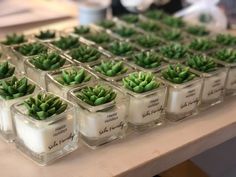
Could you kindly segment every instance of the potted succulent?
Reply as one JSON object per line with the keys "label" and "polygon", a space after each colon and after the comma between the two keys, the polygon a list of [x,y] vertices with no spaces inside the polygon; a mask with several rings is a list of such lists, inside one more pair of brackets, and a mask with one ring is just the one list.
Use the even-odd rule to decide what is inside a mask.
{"label": "potted succulent", "polygon": [[54,39],[56,36],[56,32],[52,30],[41,30],[39,33],[34,35],[34,37],[40,40],[45,41]]}
{"label": "potted succulent", "polygon": [[86,84],[95,80],[96,78],[91,72],[84,68],[80,66],[68,66],[56,71],[54,71],[47,73],[46,78],[46,90],[64,98],[67,99],[67,96],[70,89]]}
{"label": "potted succulent", "polygon": [[71,90],[69,94],[69,100],[78,105],[78,113],[80,129],[80,133],[83,140],[90,148],[95,148],[116,139],[124,138],[126,132],[127,126],[126,120],[127,114],[128,102],[127,97],[121,90],[114,86],[109,83],[101,81],[95,81],[88,84],[84,86]]}
{"label": "potted succulent", "polygon": [[180,30],[176,29],[164,29],[166,30],[161,30],[160,34],[158,35],[168,41],[181,41],[183,39],[183,35]]}
{"label": "potted succulent", "polygon": [[170,62],[171,63],[181,63],[185,61],[187,56],[189,53],[186,47],[178,43],[172,43],[167,45],[166,45],[160,48],[160,52],[166,61]]}
{"label": "potted succulent", "polygon": [[189,34],[200,37],[207,36],[210,34],[210,30],[209,32],[204,26],[200,26],[196,25],[197,26],[190,26],[186,28],[186,30]]}
{"label": "potted succulent", "polygon": [[13,75],[15,71],[15,66],[14,66],[8,63],[10,62],[6,61],[0,61],[0,81],[8,78],[12,76],[13,76]]}
{"label": "potted succulent", "polygon": [[145,31],[150,32],[156,33],[157,32],[160,30],[160,27],[156,22],[152,21],[141,21],[139,22],[135,25]]}
{"label": "potted succulent", "polygon": [[116,34],[124,38],[129,38],[137,34],[137,32],[134,28],[130,27],[123,26],[119,26],[119,27],[113,29],[112,31]]}
{"label": "potted succulent", "polygon": [[80,45],[79,39],[77,37],[69,36],[61,36],[60,38],[51,42],[52,45],[59,50],[65,51],[75,48],[79,47]]}
{"label": "potted succulent", "polygon": [[177,121],[195,114],[198,112],[198,106],[200,102],[202,83],[202,79],[195,73],[187,67],[180,64],[176,64],[172,65],[169,65],[164,68],[163,69],[160,75],[161,78],[165,81],[168,86],[168,97],[166,111],[166,118],[172,121]]}
{"label": "potted succulent", "polygon": [[33,42],[35,43],[27,43],[19,45],[16,46],[12,48],[13,54],[14,52],[15,57],[12,57],[10,60],[17,68],[19,71],[24,72],[24,61],[31,56],[38,55],[38,54],[47,52],[48,48],[48,47],[43,44],[38,42]]}
{"label": "potted succulent", "polygon": [[73,30],[73,34],[80,35],[85,35],[89,33],[90,32],[90,28],[87,26],[81,26],[77,27],[74,27]]}
{"label": "potted succulent", "polygon": [[217,64],[214,60],[209,57],[202,55],[192,55],[187,59],[186,64],[197,72],[203,79],[203,86],[200,109],[204,109],[221,102],[223,101],[225,86],[225,84],[227,72],[226,68],[224,68],[219,64]]}
{"label": "potted succulent", "polygon": [[175,17],[171,16],[166,16],[160,20],[166,25],[174,28],[181,28],[185,26],[185,22],[180,18]]}
{"label": "potted succulent", "polygon": [[217,36],[216,34],[215,42],[220,45],[224,46],[235,47],[236,45],[236,37],[229,34],[218,34]]}
{"label": "potted succulent", "polygon": [[154,35],[152,34],[147,34],[145,35],[139,35],[134,38],[133,41],[142,48],[147,49],[159,48],[157,47],[162,43],[160,39]]}
{"label": "potted succulent", "polygon": [[147,72],[140,71],[142,72],[134,72],[123,78],[121,82],[118,82],[119,86],[129,95],[130,99],[129,107],[128,122],[135,130],[141,131],[152,127],[157,125],[161,125],[164,111],[166,95],[166,86],[151,73]]}
{"label": "potted succulent", "polygon": [[137,50],[131,43],[124,41],[115,41],[111,43],[106,47],[103,47],[111,53],[111,55],[121,57],[126,57],[134,53],[135,50]]}
{"label": "potted succulent", "polygon": [[59,97],[52,94],[43,91],[38,94],[27,99],[22,100],[17,103],[13,105],[11,109],[13,113],[13,120],[16,138],[15,142],[18,149],[20,150],[30,158],[41,165],[45,165],[77,149],[78,145],[78,139],[77,135],[78,133],[76,115],[75,107],[67,101]]}
{"label": "potted succulent", "polygon": [[163,11],[159,10],[149,10],[143,14],[144,16],[153,20],[161,20],[165,15],[165,13]]}
{"label": "potted succulent", "polygon": [[10,107],[15,103],[22,100],[39,91],[39,87],[36,87],[35,83],[25,77],[21,78],[16,78],[18,77],[14,76],[1,81],[0,84],[0,107],[1,105],[0,114],[0,131],[2,135],[6,141],[11,142],[14,140],[14,133],[12,123],[12,119]]}
{"label": "potted succulent", "polygon": [[134,24],[138,22],[139,20],[139,16],[134,14],[127,14],[122,16],[119,18],[127,23]]}
{"label": "potted succulent", "polygon": [[103,60],[100,62],[91,67],[96,73],[98,76],[105,80],[110,81],[116,81],[123,77],[126,74],[132,71],[132,68],[127,64],[122,61],[118,60],[111,60],[107,59],[109,60]]}
{"label": "potted succulent", "polygon": [[212,41],[208,39],[198,38],[193,40],[192,40],[190,44],[189,45],[189,49],[194,50],[196,52],[202,53],[203,52],[207,53],[211,51],[213,49],[217,47],[215,43]]}
{"label": "potted succulent", "polygon": [[115,22],[111,20],[106,19],[104,20],[100,21],[102,22],[97,23],[97,25],[103,27],[101,28],[110,29],[114,27],[115,27]]}
{"label": "potted succulent", "polygon": [[53,52],[44,53],[34,56],[31,58],[27,60],[25,60],[24,64],[26,75],[30,78],[38,83],[41,87],[45,88],[46,86],[45,76],[47,73],[47,72],[59,69],[64,66],[72,64],[68,60],[56,52],[51,51]]}
{"label": "potted succulent", "polygon": [[228,74],[225,86],[225,90],[227,95],[231,95],[236,93],[236,52],[234,49],[230,48],[225,48],[212,52],[210,55],[215,59],[221,64],[228,68]]}
{"label": "potted succulent", "polygon": [[112,41],[111,36],[110,37],[107,33],[103,32],[98,32],[96,33],[91,33],[85,36],[84,37],[89,40],[92,41],[98,45],[103,46]]}

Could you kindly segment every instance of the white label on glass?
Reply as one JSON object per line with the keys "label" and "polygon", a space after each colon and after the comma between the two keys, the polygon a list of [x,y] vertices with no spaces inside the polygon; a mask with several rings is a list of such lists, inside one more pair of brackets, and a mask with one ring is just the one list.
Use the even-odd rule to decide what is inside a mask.
{"label": "white label on glass", "polygon": [[187,113],[196,109],[198,103],[200,99],[201,83],[196,83],[190,87],[179,89],[171,87],[169,89],[167,107],[167,112],[176,114]]}
{"label": "white label on glass", "polygon": [[233,90],[235,90],[236,88],[236,68],[230,68],[228,75],[228,77],[226,85],[226,89]]}

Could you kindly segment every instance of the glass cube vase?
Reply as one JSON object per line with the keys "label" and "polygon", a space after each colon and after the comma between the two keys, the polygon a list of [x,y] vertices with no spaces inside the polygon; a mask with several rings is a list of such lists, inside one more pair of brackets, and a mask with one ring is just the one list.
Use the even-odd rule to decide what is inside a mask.
{"label": "glass cube vase", "polygon": [[12,110],[14,126],[16,138],[15,141],[16,146],[21,152],[34,161],[40,165],[46,165],[71,152],[77,149],[78,145],[78,128],[77,124],[75,107],[72,104],[65,100],[62,100],[68,104],[67,109],[62,113],[58,115],[54,115],[45,120],[37,120],[31,117],[27,114],[27,110],[22,101],[17,103],[13,105]]}
{"label": "glass cube vase", "polygon": [[117,97],[112,101],[108,103],[102,105],[96,106],[92,106],[84,102],[76,97],[76,93],[80,90],[86,86],[84,86],[71,90],[69,94],[69,100],[77,105],[78,118],[80,130],[80,134],[82,139],[90,148],[94,149],[104,144],[111,142],[111,141],[125,137],[127,128],[127,115],[128,101],[127,96],[123,93],[117,88],[106,82],[100,81],[95,81],[97,82],[87,84],[87,86],[93,86],[98,85],[96,84],[101,84],[108,88],[112,88],[117,94]]}

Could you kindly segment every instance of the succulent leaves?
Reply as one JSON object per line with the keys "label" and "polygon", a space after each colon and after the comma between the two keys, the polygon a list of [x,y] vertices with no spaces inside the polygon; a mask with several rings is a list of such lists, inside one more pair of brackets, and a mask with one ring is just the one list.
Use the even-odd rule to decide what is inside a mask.
{"label": "succulent leaves", "polygon": [[128,71],[128,68],[125,67],[123,62],[121,61],[101,61],[101,64],[94,67],[94,69],[98,72],[99,72],[104,75],[111,77],[117,76],[125,73]]}
{"label": "succulent leaves", "polygon": [[39,31],[41,32],[37,35],[34,36],[37,38],[43,40],[51,39],[55,38],[56,35],[54,31],[48,30],[44,30],[46,31]]}
{"label": "succulent leaves", "polygon": [[159,20],[163,18],[164,17],[164,13],[162,11],[158,10],[150,10],[146,12],[145,11],[144,16],[146,16],[148,18],[155,20]]}
{"label": "succulent leaves", "polygon": [[198,36],[205,36],[209,35],[210,32],[203,26],[190,26],[187,28],[187,32],[193,35]]}
{"label": "succulent leaves", "polygon": [[53,42],[51,43],[62,50],[67,50],[79,47],[80,44],[78,38],[70,36],[61,36],[60,39]]}
{"label": "succulent leaves", "polygon": [[122,37],[130,37],[136,34],[136,32],[133,28],[122,26],[120,27],[119,27],[113,30],[113,32],[114,32],[121,36]]}
{"label": "succulent leaves", "polygon": [[24,105],[27,109],[28,111],[28,115],[37,120],[44,120],[54,115],[58,115],[62,113],[67,109],[68,105],[67,103],[66,103],[58,97],[48,93],[40,93],[35,97],[31,97],[25,101],[24,100]]}
{"label": "succulent leaves", "polygon": [[59,68],[63,66],[65,64],[66,60],[67,59],[62,58],[58,53],[52,52],[50,53],[44,53],[34,56],[33,58],[29,60],[35,67],[44,71],[54,70]]}
{"label": "succulent leaves", "polygon": [[231,46],[236,45],[236,37],[229,34],[218,34],[216,37],[216,42],[219,44],[226,46]]}
{"label": "succulent leaves", "polygon": [[8,65],[10,64],[6,61],[7,62],[0,63],[0,79],[4,79],[10,77],[14,74],[15,68],[15,67]]}
{"label": "succulent leaves", "polygon": [[109,35],[105,33],[96,33],[92,34],[89,34],[87,37],[88,39],[98,44],[100,44],[109,43],[111,40]]}
{"label": "succulent leaves", "polygon": [[36,55],[38,54],[47,52],[47,47],[40,43],[30,43],[28,44],[24,44],[18,47],[17,50],[19,52],[23,55],[26,56],[31,56]]}
{"label": "succulent leaves", "polygon": [[128,23],[137,23],[139,20],[139,16],[134,14],[129,14],[121,16],[121,19],[124,21]]}
{"label": "succulent leaves", "polygon": [[158,82],[153,74],[149,72],[144,72],[140,71],[142,72],[135,72],[130,74],[122,80],[123,82],[123,86],[127,89],[136,93],[142,93],[153,90],[154,89],[159,87],[160,85],[160,83]]}
{"label": "succulent leaves", "polygon": [[215,44],[213,43],[214,42],[207,39],[195,39],[190,43],[189,48],[197,51],[203,51],[201,52],[207,51],[214,48],[215,46]]}
{"label": "succulent leaves", "polygon": [[184,21],[180,18],[178,18],[170,16],[165,16],[162,20],[164,24],[165,24],[171,27],[178,28],[184,27],[185,25]]}
{"label": "succulent leaves", "polygon": [[80,35],[87,34],[90,32],[90,28],[86,26],[80,26],[78,27],[74,27],[74,29],[73,33]]}
{"label": "succulent leaves", "polygon": [[7,35],[5,41],[1,42],[5,45],[12,45],[19,44],[25,42],[26,42],[25,36],[22,34],[23,35],[19,35],[15,33],[11,34],[13,35]]}
{"label": "succulent leaves", "polygon": [[183,46],[180,44],[169,44],[171,45],[164,46],[160,48],[160,51],[163,56],[168,58],[169,59],[173,59],[177,60],[185,58],[188,53],[187,49]]}
{"label": "succulent leaves", "polygon": [[12,78],[8,80],[4,80],[0,82],[0,96],[6,100],[14,99],[28,95],[33,93],[35,89],[35,85],[28,83],[28,79],[26,78],[25,77],[19,80],[14,76]]}
{"label": "succulent leaves", "polygon": [[213,57],[214,57],[219,60],[229,63],[235,63],[236,61],[236,51],[232,49],[221,49],[218,51],[214,52]]}
{"label": "succulent leaves", "polygon": [[156,37],[157,36],[150,34],[146,34],[148,35],[138,35],[136,39],[136,43],[143,47],[147,48],[158,47],[156,46],[160,44],[160,39]]}
{"label": "succulent leaves", "polygon": [[158,24],[152,21],[141,21],[143,22],[139,22],[137,25],[138,27],[146,31],[152,32],[156,32],[156,31],[160,30],[160,28]]}
{"label": "succulent leaves", "polygon": [[182,38],[182,34],[180,30],[174,29],[170,29],[172,30],[164,30],[161,32],[161,36],[165,39],[171,41],[177,41],[181,39]]}
{"label": "succulent leaves", "polygon": [[132,45],[130,43],[126,42],[120,42],[116,41],[114,42],[113,42],[109,45],[108,50],[114,54],[114,55],[121,56],[126,56],[133,53],[133,49],[134,49]]}
{"label": "succulent leaves", "polygon": [[76,92],[76,96],[84,102],[92,106],[97,106],[108,103],[112,101],[116,98],[117,94],[114,92],[112,88],[107,88],[107,86],[101,85],[97,85],[94,87],[88,86],[82,89],[77,93]]}
{"label": "succulent leaves", "polygon": [[115,26],[115,22],[111,20],[104,20],[100,22],[99,21],[98,25],[106,29],[109,29]]}
{"label": "succulent leaves", "polygon": [[175,64],[177,65],[169,65],[168,68],[167,68],[163,71],[162,72],[162,77],[167,80],[171,82],[177,84],[181,84],[192,80],[197,76],[189,71],[189,67],[185,67],[179,64]]}

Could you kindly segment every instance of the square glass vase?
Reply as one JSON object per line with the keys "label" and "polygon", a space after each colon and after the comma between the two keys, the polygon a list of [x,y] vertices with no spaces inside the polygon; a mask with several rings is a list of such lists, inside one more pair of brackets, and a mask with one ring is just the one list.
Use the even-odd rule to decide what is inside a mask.
{"label": "square glass vase", "polygon": [[76,112],[75,108],[72,104],[65,100],[61,98],[61,99],[68,104],[67,109],[62,113],[58,115],[54,115],[50,117],[45,120],[37,120],[28,115],[26,107],[23,105],[22,101],[17,103],[13,105],[11,109],[12,113],[16,139],[15,140],[16,147],[24,154],[35,162],[41,165],[45,165],[49,164],[71,152],[78,148],[78,129],[76,117]]}
{"label": "square glass vase", "polygon": [[174,122],[179,121],[186,118],[197,114],[198,112],[198,107],[200,102],[202,87],[202,78],[198,77],[197,77],[191,81],[181,84],[176,84],[166,80],[162,78],[164,80],[168,87],[167,101],[166,108],[166,117],[169,121]]}
{"label": "square glass vase", "polygon": [[[106,144],[112,141],[117,139],[121,139],[125,137],[127,128],[127,122],[128,100],[127,96],[117,87],[113,86],[109,83],[102,81],[95,81],[84,86],[77,88],[71,90],[69,94],[69,100],[77,105],[77,110],[80,133],[82,139],[87,146],[93,149],[95,149],[102,145]],[[94,86],[98,84],[101,84],[108,88],[112,88],[116,92],[117,96],[114,100],[108,103],[102,105],[96,106],[92,106],[84,102],[76,97],[76,93],[80,90],[87,86]]]}
{"label": "square glass vase", "polygon": [[[38,82],[36,83],[42,87],[42,88],[46,89],[46,75],[48,72],[55,71],[59,69],[61,69],[59,68],[54,70],[46,71],[36,68],[30,61],[31,60],[25,60],[24,63],[25,73],[27,76],[28,77],[36,82]],[[73,63],[67,59],[66,58],[62,56],[62,57],[66,59],[66,62],[65,63],[61,68],[64,67],[69,66]]]}
{"label": "square glass vase", "polygon": [[[66,99],[67,99],[69,91],[74,88],[82,86],[90,82],[94,82],[97,78],[98,79],[94,74],[87,69],[86,69],[81,66],[66,66],[68,67],[64,67],[59,70],[53,71],[46,74],[46,90],[55,94]],[[63,69],[69,69],[71,68],[75,68],[79,70],[80,69],[84,69],[86,74],[88,74],[92,77],[91,78],[89,81],[78,84],[72,86],[68,85],[63,85],[56,80],[55,78],[61,74]]]}
{"label": "square glass vase", "polygon": [[125,91],[129,96],[130,100],[129,104],[128,119],[128,123],[131,128],[136,131],[142,131],[158,126],[162,125],[164,122],[165,112],[166,96],[167,90],[167,86],[161,82],[158,78],[157,81],[161,83],[159,87],[153,90],[147,92],[141,93],[136,93],[129,90],[123,87],[121,82],[117,84],[123,89],[124,93]]}
{"label": "square glass vase", "polygon": [[[3,138],[6,142],[13,142],[15,138],[13,125],[12,121],[11,106],[16,103],[24,100],[27,98],[36,94],[41,90],[41,88],[35,84],[36,83],[32,81],[27,78],[28,79],[30,84],[32,84],[36,85],[36,87],[33,93],[25,96],[14,99],[8,100],[3,99],[5,98],[0,97],[0,108],[1,106],[0,113],[0,133]],[[4,80],[8,80],[10,78],[8,78]]]}

